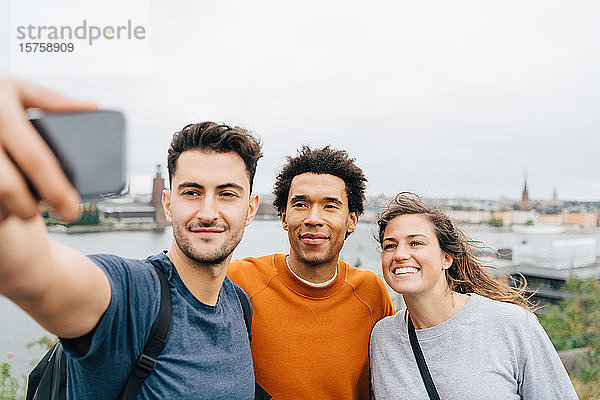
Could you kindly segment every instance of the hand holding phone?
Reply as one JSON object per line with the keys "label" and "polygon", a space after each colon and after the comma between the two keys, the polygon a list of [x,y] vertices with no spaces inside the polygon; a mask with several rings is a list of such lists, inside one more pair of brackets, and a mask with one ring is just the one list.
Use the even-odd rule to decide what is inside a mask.
{"label": "hand holding phone", "polygon": [[53,112],[65,111],[88,111],[97,108],[94,104],[72,100],[60,95],[27,83],[0,77],[0,221],[13,215],[24,220],[39,214],[38,203],[27,186],[27,179],[31,182],[40,196],[56,209],[64,221],[75,221],[79,215],[79,196],[63,173],[56,159],[32,126],[24,116],[24,109],[34,107]]}

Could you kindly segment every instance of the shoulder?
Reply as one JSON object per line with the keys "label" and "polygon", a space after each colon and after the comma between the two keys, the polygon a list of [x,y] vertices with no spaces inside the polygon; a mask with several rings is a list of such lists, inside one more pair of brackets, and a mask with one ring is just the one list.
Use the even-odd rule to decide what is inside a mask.
{"label": "shoulder", "polygon": [[495,300],[476,294],[469,294],[477,303],[478,308],[482,311],[486,311],[491,313],[497,317],[501,317],[513,320],[526,320],[531,316],[535,318],[534,314],[519,305],[512,303]]}
{"label": "shoulder", "polygon": [[381,280],[374,272],[367,270],[358,268],[351,266],[345,262],[340,260],[340,261],[345,267],[347,272],[346,279],[356,284],[371,285],[378,285]]}
{"label": "shoulder", "polygon": [[471,294],[472,300],[476,300],[476,306],[474,309],[478,318],[485,320],[487,324],[492,324],[504,331],[511,331],[520,335],[535,326],[539,325],[537,318],[533,313],[522,307],[516,304],[494,300],[475,294]]}
{"label": "shoulder", "polygon": [[158,284],[158,278],[151,264],[148,260],[129,259],[114,255],[106,254],[97,254],[95,255],[89,255],[88,258],[104,271],[112,285],[118,281],[125,284],[140,281],[147,281],[152,285]]}
{"label": "shoulder", "polygon": [[362,292],[371,293],[378,295],[384,292],[388,293],[383,282],[374,272],[357,268],[344,263],[346,267],[346,282]]}
{"label": "shoulder", "polygon": [[259,257],[248,257],[241,260],[235,260],[230,263],[227,274],[230,278],[242,275],[246,275],[250,272],[265,274],[274,273],[276,260],[276,259],[283,255],[276,254],[272,254]]}
{"label": "shoulder", "polygon": [[385,317],[376,322],[374,326],[372,335],[384,333],[392,330],[396,330],[396,327],[398,323],[398,319],[402,320],[401,316],[405,314],[405,309],[402,309],[395,314],[390,316]]}
{"label": "shoulder", "polygon": [[238,285],[251,296],[253,292],[263,287],[270,279],[278,274],[275,263],[280,262],[280,257],[284,259],[285,255],[279,254],[272,254],[259,257],[249,257],[242,260],[236,260],[231,262],[228,268],[227,275],[234,283]]}
{"label": "shoulder", "polygon": [[405,310],[399,310],[396,314],[389,316],[383,318],[376,322],[371,332],[370,339],[371,342],[375,342],[383,338],[388,338],[392,335],[396,335],[403,332],[401,326],[405,324],[402,317],[404,314]]}
{"label": "shoulder", "polygon": [[[113,308],[119,304],[127,305],[127,308],[134,308],[138,310],[143,310],[149,307],[154,312],[158,304],[158,300],[155,294],[160,292],[160,281],[158,276],[149,259],[143,260],[125,258],[113,255],[100,254],[88,256],[91,260],[103,270],[109,281],[111,288],[111,300],[108,308]],[[156,263],[163,271],[169,281],[169,269],[164,266],[165,262],[160,262]],[[161,255],[166,259],[165,254]]]}
{"label": "shoulder", "polygon": [[345,283],[351,286],[354,294],[359,300],[367,304],[371,311],[372,318],[377,321],[383,317],[394,314],[394,308],[389,294],[382,280],[373,271],[364,270],[349,266],[348,264],[344,263],[346,267],[346,272]]}

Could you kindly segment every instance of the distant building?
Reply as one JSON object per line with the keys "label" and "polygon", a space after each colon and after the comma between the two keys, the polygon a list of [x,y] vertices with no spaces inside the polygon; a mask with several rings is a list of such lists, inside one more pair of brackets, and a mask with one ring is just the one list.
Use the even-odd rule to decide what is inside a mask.
{"label": "distant building", "polygon": [[492,217],[492,212],[488,210],[449,210],[448,213],[450,217],[453,221],[462,223],[477,224],[488,223]]}
{"label": "distant building", "polygon": [[568,296],[565,286],[566,280],[573,276],[579,279],[585,279],[590,277],[594,277],[600,280],[600,266],[597,262],[586,266],[558,269],[546,268],[528,264],[517,264],[504,268],[505,272],[510,273],[519,283],[523,276],[527,282],[527,292],[533,295],[533,300],[541,304],[550,303],[556,303]]}
{"label": "distant building", "polygon": [[551,203],[551,205],[555,207],[559,205],[559,203],[557,191],[558,190],[554,189],[552,198]]}
{"label": "distant building", "polygon": [[523,211],[528,211],[532,209],[532,204],[530,199],[529,198],[528,185],[527,180],[527,176],[525,176],[523,189],[522,194],[522,196],[519,208]]}
{"label": "distant building", "polygon": [[155,176],[153,179],[153,190],[151,194],[129,196],[121,198],[105,200],[100,207],[102,218],[108,222],[111,221],[115,229],[146,229],[163,230],[167,224],[167,221],[163,211],[162,200],[162,195],[165,185],[161,172],[161,165],[157,163]]}
{"label": "distant building", "polygon": [[491,216],[496,219],[501,220],[503,226],[509,226],[513,224],[512,211],[510,210],[503,210],[499,211],[492,211]]}
{"label": "distant building", "polygon": [[101,207],[103,219],[113,221],[119,225],[126,225],[155,224],[155,207],[150,204],[128,203],[104,202]]}
{"label": "distant building", "polygon": [[523,246],[514,250],[513,255],[513,264],[503,267],[504,272],[511,274],[516,279],[521,280],[520,274],[526,279],[529,293],[534,293],[535,300],[541,303],[554,303],[566,297],[565,282],[571,276],[581,279],[592,277],[600,279],[600,266],[596,258],[596,240],[592,238],[580,239],[555,240],[544,246]]}
{"label": "distant building", "polygon": [[568,225],[573,225],[578,226],[582,228],[587,228],[594,227],[598,225],[598,212],[583,211],[573,212],[568,212],[567,210],[566,222],[564,222]]}
{"label": "distant building", "polygon": [[164,212],[163,213],[162,199],[163,190],[165,189],[164,178],[162,178],[162,171],[161,164],[156,164],[156,174],[153,180],[153,189],[152,193],[151,204],[155,209],[154,220],[159,226],[163,226],[167,224],[167,221]]}
{"label": "distant building", "polygon": [[566,223],[566,219],[568,215],[568,210],[565,209],[561,210],[548,209],[543,212],[539,213],[537,218],[537,222],[541,224],[554,225],[562,225]]}
{"label": "distant building", "polygon": [[273,201],[274,199],[273,195],[269,194],[260,196],[259,207],[256,214],[256,219],[279,219],[277,211],[273,205]]}
{"label": "distant building", "polygon": [[533,210],[513,210],[511,213],[512,222],[511,224],[515,225],[535,224],[537,221],[537,213]]}

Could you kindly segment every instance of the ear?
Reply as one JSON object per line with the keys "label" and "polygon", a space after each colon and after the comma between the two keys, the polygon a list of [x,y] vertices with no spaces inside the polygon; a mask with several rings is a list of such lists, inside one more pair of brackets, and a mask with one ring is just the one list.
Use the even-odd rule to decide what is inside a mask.
{"label": "ear", "polygon": [[172,214],[170,198],[170,193],[167,189],[163,189],[161,201],[163,206],[163,211],[168,222],[172,223]]}
{"label": "ear", "polygon": [[246,217],[245,226],[248,226],[255,216],[258,210],[260,201],[258,195],[252,194],[250,198],[248,212]]}
{"label": "ear", "polygon": [[449,269],[453,262],[453,257],[446,253],[443,253],[443,257],[442,259],[443,263],[442,265],[442,269],[446,270]]}
{"label": "ear", "polygon": [[347,234],[349,234],[355,231],[358,221],[358,216],[357,212],[350,212],[349,215],[348,220],[348,225]]}
{"label": "ear", "polygon": [[286,213],[284,210],[281,215],[281,223],[284,230],[286,231],[288,230],[288,226],[286,218]]}

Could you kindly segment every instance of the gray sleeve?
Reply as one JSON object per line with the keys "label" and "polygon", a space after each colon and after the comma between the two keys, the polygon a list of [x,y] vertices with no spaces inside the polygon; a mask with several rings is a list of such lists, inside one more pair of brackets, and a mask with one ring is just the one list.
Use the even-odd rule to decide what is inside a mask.
{"label": "gray sleeve", "polygon": [[546,332],[534,316],[528,313],[524,327],[523,360],[519,385],[519,392],[523,400],[566,400],[579,399],[564,367]]}

